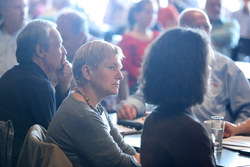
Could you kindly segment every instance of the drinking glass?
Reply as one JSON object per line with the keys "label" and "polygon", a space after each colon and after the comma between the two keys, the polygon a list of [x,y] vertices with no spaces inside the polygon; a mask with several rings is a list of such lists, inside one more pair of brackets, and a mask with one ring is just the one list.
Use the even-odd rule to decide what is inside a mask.
{"label": "drinking glass", "polygon": [[211,133],[215,151],[220,152],[221,152],[222,148],[223,133],[224,129],[224,120],[223,122],[224,117],[222,116],[212,116],[211,119],[212,119],[211,128]]}

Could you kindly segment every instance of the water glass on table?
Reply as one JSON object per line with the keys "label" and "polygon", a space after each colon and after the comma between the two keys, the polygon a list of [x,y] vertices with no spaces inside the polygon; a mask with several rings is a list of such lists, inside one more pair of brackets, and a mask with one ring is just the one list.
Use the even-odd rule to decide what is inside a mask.
{"label": "water glass on table", "polygon": [[222,147],[223,133],[225,124],[223,119],[225,118],[222,116],[212,116],[211,119],[212,120],[211,123],[211,134],[214,145],[214,148],[216,152],[220,152],[222,151]]}

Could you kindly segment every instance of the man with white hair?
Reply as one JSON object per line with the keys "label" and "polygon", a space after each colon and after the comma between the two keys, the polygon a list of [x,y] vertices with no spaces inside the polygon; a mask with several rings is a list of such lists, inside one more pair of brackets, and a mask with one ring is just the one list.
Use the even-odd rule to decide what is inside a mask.
{"label": "man with white hair", "polygon": [[[47,129],[50,122],[55,114],[57,109],[63,100],[68,94],[71,81],[73,76],[70,63],[66,59],[66,51],[62,44],[62,39],[54,23],[43,20],[34,20],[27,24],[20,32],[17,36],[16,44],[17,43],[16,57],[19,64],[13,67],[3,74],[3,75],[0,79],[0,120],[3,121],[11,120],[14,128],[14,137],[12,151],[12,163],[15,167],[18,158],[19,152],[27,132],[32,125],[38,124]],[[52,86],[51,82],[48,78],[52,76],[55,72],[56,74],[58,82],[55,88]]]}

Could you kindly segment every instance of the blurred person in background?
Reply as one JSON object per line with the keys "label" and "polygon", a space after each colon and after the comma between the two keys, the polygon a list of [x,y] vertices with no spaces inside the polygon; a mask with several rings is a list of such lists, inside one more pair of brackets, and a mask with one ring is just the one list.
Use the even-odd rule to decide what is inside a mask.
{"label": "blurred person in background", "polygon": [[[201,122],[208,120],[214,115],[218,115],[223,116],[226,121],[237,123],[241,122],[247,119],[250,115],[250,89],[249,84],[246,78],[243,73],[236,65],[231,59],[215,51],[214,52],[210,63],[211,69],[211,76],[209,82],[209,88],[206,94],[205,94],[203,103],[199,105],[193,106],[191,110],[197,117]],[[122,102],[117,115],[119,119],[133,119],[137,116],[141,116],[145,114],[146,110],[145,100],[144,100],[142,92],[139,89],[135,94],[131,95],[128,99]],[[179,26],[188,28],[203,29],[209,36],[211,29],[211,25],[207,16],[202,10],[196,9],[185,9],[180,15],[179,20]]]}
{"label": "blurred person in background", "polygon": [[150,29],[156,24],[158,13],[158,9],[157,5],[154,1],[148,0],[142,0],[133,5],[130,9],[128,19],[128,30],[122,35],[122,39],[118,45],[120,46],[125,56],[125,58],[122,63],[123,65],[123,70],[128,71],[128,77],[130,93],[134,93],[137,89],[138,84],[137,83],[138,76],[140,75],[141,69],[141,63],[143,59],[144,55],[145,48],[161,33]]}
{"label": "blurred person in background", "polygon": [[72,9],[65,9],[60,12],[58,17],[56,21],[58,31],[59,31],[61,35],[63,40],[63,44],[67,51],[67,60],[72,63],[75,54],[82,44],[86,43],[87,41],[91,40],[89,32],[88,23],[88,21],[85,15]]}
{"label": "blurred person in background", "polygon": [[25,23],[26,19],[28,15],[27,0],[0,0],[0,77],[10,68],[17,63],[15,55],[16,47],[16,36],[18,31]]}
{"label": "blurred person in background", "polygon": [[159,7],[158,19],[158,23],[159,23],[163,30],[165,30],[178,26],[178,21],[179,13],[175,7],[175,6],[170,3],[165,7],[161,7],[160,1],[158,0],[157,0]]}
{"label": "blurred person in background", "polygon": [[222,11],[223,7],[222,6],[222,0],[206,0],[205,9],[206,14],[207,14],[212,25],[211,38],[213,45],[217,51],[231,58],[232,56],[232,49],[237,46],[240,36],[240,26],[237,20],[235,19],[227,19],[223,16]]}
{"label": "blurred person in background", "polygon": [[29,0],[29,15],[31,19],[35,19],[36,18],[43,13],[44,13],[45,10],[48,2],[48,0]]}

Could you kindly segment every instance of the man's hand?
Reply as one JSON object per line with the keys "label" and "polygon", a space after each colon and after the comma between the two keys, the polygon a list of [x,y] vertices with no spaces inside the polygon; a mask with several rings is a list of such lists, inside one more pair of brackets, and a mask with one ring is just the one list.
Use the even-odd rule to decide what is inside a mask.
{"label": "man's hand", "polygon": [[135,118],[136,118],[137,114],[136,108],[134,106],[127,104],[123,104],[125,105],[122,105],[117,113],[117,116],[118,120],[124,119],[131,120]]}
{"label": "man's hand", "polygon": [[237,130],[236,125],[229,122],[225,122],[225,126],[223,134],[223,137],[227,137],[226,138],[231,136],[236,135],[237,131],[236,133]]}
{"label": "man's hand", "polygon": [[71,82],[73,78],[72,67],[71,63],[66,60],[66,58],[65,56],[62,60],[62,68],[56,71],[56,75],[58,82],[57,84],[62,94],[63,94],[67,93],[70,87]]}
{"label": "man's hand", "polygon": [[140,165],[141,163],[140,158],[140,154],[138,153],[137,152],[134,156],[136,160]]}

